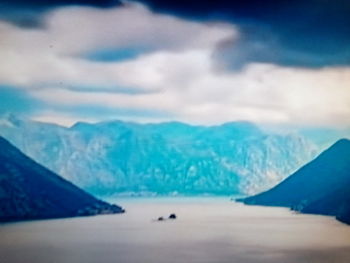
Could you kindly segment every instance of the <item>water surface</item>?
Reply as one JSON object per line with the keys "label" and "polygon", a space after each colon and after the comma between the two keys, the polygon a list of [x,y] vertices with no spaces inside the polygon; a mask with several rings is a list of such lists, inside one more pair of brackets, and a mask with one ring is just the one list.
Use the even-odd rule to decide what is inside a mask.
{"label": "water surface", "polygon": [[[120,215],[110,215],[80,218],[38,221],[6,224],[0,226],[0,263],[7,263],[143,263],[230,263],[253,263],[258,262],[275,263],[331,263],[350,263],[350,226],[338,222],[331,217],[295,214],[287,209],[249,206],[230,202],[228,198],[142,198],[124,199],[116,201],[127,209],[127,213]],[[175,212],[179,219],[160,222],[153,220],[161,216],[167,216]]]}

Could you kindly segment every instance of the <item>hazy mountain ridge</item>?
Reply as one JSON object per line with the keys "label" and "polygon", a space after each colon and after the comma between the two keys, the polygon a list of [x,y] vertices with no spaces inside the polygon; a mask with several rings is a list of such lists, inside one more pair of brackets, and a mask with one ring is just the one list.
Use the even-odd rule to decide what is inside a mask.
{"label": "hazy mountain ridge", "polygon": [[9,221],[39,219],[69,217],[124,212],[119,206],[109,204],[99,200],[57,175],[30,159],[7,141],[0,136],[0,221]]}
{"label": "hazy mountain ridge", "polygon": [[340,220],[350,224],[350,193],[349,189],[350,181],[350,139],[343,139],[338,141],[328,149],[322,153],[314,160],[307,164],[275,187],[267,191],[254,196],[240,200],[247,204],[265,205],[272,206],[283,206],[290,207],[301,212],[336,216]]}
{"label": "hazy mountain ridge", "polygon": [[253,124],[246,122],[233,122],[215,126],[194,126],[176,122],[153,124],[138,124],[119,121],[105,122],[95,124],[79,123],[69,128],[51,124],[23,120],[10,116],[6,123],[2,121],[0,125],[0,134],[9,140],[26,154],[91,193],[102,195],[129,192],[167,194],[177,193],[190,194],[201,194],[205,193],[220,194],[255,193],[273,186],[302,165],[313,158],[318,151],[316,146],[306,138],[295,133],[284,135],[266,133]]}

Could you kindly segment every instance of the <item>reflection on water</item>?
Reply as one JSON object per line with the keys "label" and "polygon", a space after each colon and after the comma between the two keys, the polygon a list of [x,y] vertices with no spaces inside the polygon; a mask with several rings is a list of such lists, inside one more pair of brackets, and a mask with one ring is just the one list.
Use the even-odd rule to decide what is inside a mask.
{"label": "reflection on water", "polygon": [[[7,263],[98,263],[171,263],[175,262],[192,263],[253,263],[257,262],[280,263],[321,263],[325,262],[350,263],[350,226],[344,225],[329,217],[295,214],[287,209],[246,206],[230,202],[228,198],[155,198],[153,199],[119,199],[118,203],[127,209],[127,214],[18,223],[0,226],[0,263]],[[162,216],[166,216],[175,212],[179,219],[160,222],[152,220]]]}

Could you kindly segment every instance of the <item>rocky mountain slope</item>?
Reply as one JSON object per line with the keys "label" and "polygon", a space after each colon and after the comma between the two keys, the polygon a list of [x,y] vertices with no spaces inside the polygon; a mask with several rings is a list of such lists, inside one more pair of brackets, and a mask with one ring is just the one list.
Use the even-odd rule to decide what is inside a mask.
{"label": "rocky mountain slope", "polygon": [[306,138],[295,133],[283,135],[264,132],[252,123],[242,122],[233,122],[215,126],[194,126],[176,122],[153,124],[138,124],[119,121],[103,122],[95,124],[79,123],[69,128],[56,125],[20,119],[13,116],[8,116],[0,121],[0,133],[30,157],[91,193],[99,195],[109,195],[117,193],[130,194],[134,193],[141,194],[246,194],[259,192],[276,184],[315,156],[318,151],[316,146]]}

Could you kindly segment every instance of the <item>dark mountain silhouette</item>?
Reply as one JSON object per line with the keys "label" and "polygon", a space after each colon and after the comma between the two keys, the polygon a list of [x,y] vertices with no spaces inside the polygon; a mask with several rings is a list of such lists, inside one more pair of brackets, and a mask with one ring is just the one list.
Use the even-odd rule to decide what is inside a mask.
{"label": "dark mountain silhouette", "polygon": [[293,209],[301,212],[336,216],[339,220],[350,224],[350,192],[349,188],[350,184],[350,140],[343,139],[338,141],[328,149],[322,153],[315,159],[307,164],[276,186],[269,190],[260,194],[243,199],[237,200],[248,204],[289,207]]}
{"label": "dark mountain silhouette", "polygon": [[37,163],[25,155],[3,138],[0,136],[0,221],[10,221],[40,219],[68,217],[91,215],[113,213],[120,213],[124,210],[116,205],[111,205],[105,202],[99,200]]}

